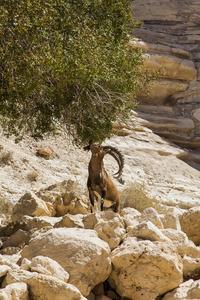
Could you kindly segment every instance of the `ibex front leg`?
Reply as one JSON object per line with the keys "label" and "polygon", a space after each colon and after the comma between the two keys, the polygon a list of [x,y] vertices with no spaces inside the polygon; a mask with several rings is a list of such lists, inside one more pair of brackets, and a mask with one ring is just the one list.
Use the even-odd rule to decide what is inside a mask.
{"label": "ibex front leg", "polygon": [[104,201],[106,194],[106,190],[104,190],[102,191],[101,202],[101,211],[105,210],[103,209]]}

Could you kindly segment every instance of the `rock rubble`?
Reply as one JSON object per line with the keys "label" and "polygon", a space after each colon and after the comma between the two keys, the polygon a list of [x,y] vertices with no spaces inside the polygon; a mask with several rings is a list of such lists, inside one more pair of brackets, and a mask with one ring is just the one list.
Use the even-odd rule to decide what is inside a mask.
{"label": "rock rubble", "polygon": [[[114,299],[119,300],[136,299],[140,300],[167,299],[196,299],[200,298],[199,280],[200,276],[200,242],[196,239],[192,240],[196,233],[183,222],[188,215],[183,212],[178,215],[176,220],[177,228],[168,220],[164,222],[166,214],[159,214],[154,208],[150,207],[140,212],[130,207],[123,208],[119,214],[111,211],[89,213],[85,211],[83,215],[81,205],[85,208],[85,203],[80,204],[76,214],[69,214],[61,215],[58,206],[54,205],[61,190],[54,199],[55,190],[48,189],[48,197],[39,191],[36,195],[43,195],[43,200],[31,193],[31,202],[28,196],[23,197],[23,203],[26,208],[26,215],[22,216],[21,198],[16,204],[10,219],[5,221],[0,230],[1,249],[0,264],[0,281],[1,285],[0,300],[13,300],[17,299],[28,300],[60,300],[64,299],[73,300],[110,300]],[[55,186],[64,186],[69,193],[73,193],[73,186],[66,181]],[[197,215],[198,209],[188,211],[190,217]],[[76,206],[76,202],[65,204],[66,208]],[[39,208],[44,208],[44,201],[49,211]],[[77,195],[79,199],[82,195]]]}

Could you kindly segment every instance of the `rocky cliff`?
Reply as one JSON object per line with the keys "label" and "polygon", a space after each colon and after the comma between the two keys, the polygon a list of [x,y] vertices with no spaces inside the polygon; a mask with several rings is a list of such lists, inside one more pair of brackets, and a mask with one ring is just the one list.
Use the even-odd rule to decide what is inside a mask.
{"label": "rocky cliff", "polygon": [[177,0],[162,0],[158,1],[154,0],[136,0],[132,3],[134,20],[144,22],[140,29],[135,30],[135,37],[137,38],[132,45],[140,47],[145,51],[145,66],[149,69],[159,70],[160,74],[158,79],[153,83],[148,90],[148,94],[144,92],[137,96],[141,104],[138,110],[141,116],[148,121],[148,126],[155,132],[183,147],[192,148],[195,153],[196,161],[199,160],[199,154],[197,150],[200,145],[200,21],[199,0],[193,0],[190,1],[186,0],[181,1]]}

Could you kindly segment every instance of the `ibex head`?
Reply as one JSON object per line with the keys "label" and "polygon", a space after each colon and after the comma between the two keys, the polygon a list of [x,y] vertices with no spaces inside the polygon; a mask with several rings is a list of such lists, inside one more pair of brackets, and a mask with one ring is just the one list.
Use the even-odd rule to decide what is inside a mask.
{"label": "ibex head", "polygon": [[90,149],[92,153],[95,154],[100,153],[104,154],[103,156],[107,154],[109,154],[117,161],[119,168],[119,169],[114,175],[114,176],[117,180],[122,174],[124,165],[124,159],[122,154],[117,148],[110,146],[103,146],[91,140],[90,142],[89,140],[89,145],[84,147],[83,149],[89,151]]}

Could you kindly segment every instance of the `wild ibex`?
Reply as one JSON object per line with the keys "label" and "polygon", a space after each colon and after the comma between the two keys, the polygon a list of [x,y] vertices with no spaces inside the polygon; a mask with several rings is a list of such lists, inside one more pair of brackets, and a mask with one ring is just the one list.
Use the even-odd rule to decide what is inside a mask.
{"label": "wild ibex", "polygon": [[97,197],[96,192],[101,198],[101,210],[103,210],[104,200],[108,200],[113,203],[114,211],[118,212],[120,208],[120,198],[116,187],[104,168],[103,159],[106,154],[109,154],[115,158],[119,166],[119,169],[117,173],[115,178],[119,178],[122,173],[124,164],[124,160],[122,155],[115,147],[109,146],[103,146],[93,142],[94,141],[90,141],[88,146],[84,147],[84,150],[91,150],[92,154],[88,169],[89,173],[87,184],[89,195],[90,201],[93,208],[94,206],[94,201]]}

